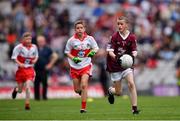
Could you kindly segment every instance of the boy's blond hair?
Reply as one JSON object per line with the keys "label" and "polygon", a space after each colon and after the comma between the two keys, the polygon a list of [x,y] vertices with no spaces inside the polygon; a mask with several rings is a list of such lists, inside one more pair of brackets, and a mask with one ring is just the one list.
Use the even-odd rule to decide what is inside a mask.
{"label": "boy's blond hair", "polygon": [[74,27],[75,29],[77,25],[80,24],[82,24],[85,28],[85,24],[86,25],[84,20],[78,20],[74,23]]}
{"label": "boy's blond hair", "polygon": [[128,25],[129,23],[129,22],[128,18],[124,16],[120,16],[119,18],[118,16],[118,20],[124,20]]}

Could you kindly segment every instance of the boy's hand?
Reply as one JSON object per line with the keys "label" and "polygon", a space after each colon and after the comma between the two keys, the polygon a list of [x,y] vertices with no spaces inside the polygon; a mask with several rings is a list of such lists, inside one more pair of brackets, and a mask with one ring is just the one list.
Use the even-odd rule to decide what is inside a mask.
{"label": "boy's hand", "polygon": [[23,63],[19,63],[19,67],[22,68],[26,67],[25,66]]}
{"label": "boy's hand", "polygon": [[75,57],[72,59],[76,64],[82,61],[82,59],[78,57]]}
{"label": "boy's hand", "polygon": [[122,61],[120,58],[121,56],[120,55],[116,55],[116,57],[115,58],[118,64],[121,65]]}
{"label": "boy's hand", "polygon": [[50,63],[46,65],[45,68],[47,70],[48,70],[52,69],[53,65]]}
{"label": "boy's hand", "polygon": [[30,61],[30,64],[35,64],[36,62],[36,60],[34,59]]}
{"label": "boy's hand", "polygon": [[96,53],[96,52],[92,50],[93,51],[91,51],[86,55],[89,57],[93,57]]}

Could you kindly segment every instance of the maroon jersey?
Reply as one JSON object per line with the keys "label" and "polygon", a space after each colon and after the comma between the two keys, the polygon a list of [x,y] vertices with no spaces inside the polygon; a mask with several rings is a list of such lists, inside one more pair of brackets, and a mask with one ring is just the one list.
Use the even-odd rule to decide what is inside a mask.
{"label": "maroon jersey", "polygon": [[[120,56],[124,54],[127,54],[132,55],[132,51],[137,51],[136,48],[137,48],[136,45],[136,38],[134,34],[130,33],[129,34],[126,38],[122,38],[120,34],[118,33],[120,32],[116,32],[115,35],[114,33],[111,39],[111,42],[109,43],[107,47],[107,51],[109,50],[114,51],[114,53],[117,57],[117,55]],[[112,72],[117,72],[125,70],[118,64],[116,60],[109,56],[109,53],[107,56],[107,71]]]}

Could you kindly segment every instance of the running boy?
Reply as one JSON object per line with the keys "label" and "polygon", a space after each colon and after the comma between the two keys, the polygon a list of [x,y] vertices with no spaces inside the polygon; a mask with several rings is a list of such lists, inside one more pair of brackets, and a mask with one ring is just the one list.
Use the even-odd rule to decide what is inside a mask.
{"label": "running boy", "polygon": [[122,16],[117,19],[117,21],[118,31],[112,35],[111,42],[108,44],[107,49],[108,54],[107,57],[107,70],[110,74],[111,82],[112,80],[114,84],[112,88],[111,86],[108,91],[108,100],[110,104],[114,104],[114,95],[120,96],[122,89],[122,87],[121,82],[123,78],[128,81],[128,86],[130,94],[130,98],[132,107],[132,113],[135,114],[139,114],[139,110],[137,108],[137,95],[136,88],[134,80],[133,69],[131,68],[123,69],[121,66],[121,60],[118,58],[124,54],[128,54],[132,56],[133,58],[137,56],[136,39],[135,35],[131,33],[128,29],[128,23],[129,23],[127,18],[123,16]]}
{"label": "running boy", "polygon": [[23,87],[25,87],[26,96],[25,103],[25,108],[26,110],[30,110],[30,84],[33,80],[34,81],[35,76],[35,72],[33,67],[36,62],[38,58],[38,51],[36,45],[32,44],[32,38],[31,33],[27,32],[25,32],[22,37],[22,43],[18,44],[13,50],[13,53],[11,58],[16,62],[18,66],[18,70],[16,72],[16,81],[18,86],[14,88],[13,92],[12,93],[12,98],[15,99],[17,94],[17,93],[21,93],[23,91]]}
{"label": "running boy", "polygon": [[85,25],[84,21],[80,20],[77,20],[74,25],[75,33],[67,42],[65,50],[65,54],[67,55],[69,64],[70,64],[70,75],[73,80],[74,90],[74,91],[80,95],[81,95],[81,108],[80,113],[86,113],[86,102],[87,98],[88,82],[90,75],[91,77],[92,71],[92,67],[91,58],[95,55],[99,48],[95,40],[92,36],[87,35],[85,31]]}

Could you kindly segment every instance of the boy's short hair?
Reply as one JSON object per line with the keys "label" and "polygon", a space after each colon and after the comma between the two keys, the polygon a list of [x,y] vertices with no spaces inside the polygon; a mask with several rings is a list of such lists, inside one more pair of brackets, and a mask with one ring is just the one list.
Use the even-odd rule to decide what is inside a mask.
{"label": "boy's short hair", "polygon": [[129,23],[129,19],[125,16],[122,16],[118,17],[118,20],[123,20],[127,23]]}
{"label": "boy's short hair", "polygon": [[32,35],[30,32],[26,32],[22,35],[22,39],[28,38],[33,36]]}
{"label": "boy's short hair", "polygon": [[74,23],[74,27],[75,29],[77,25],[80,24],[82,24],[85,28],[85,21],[83,20],[78,20]]}

